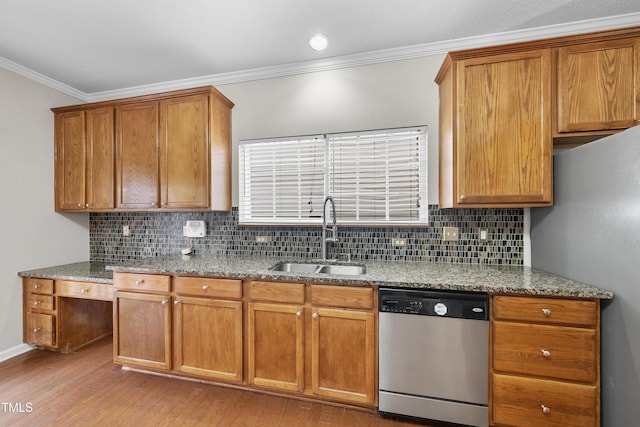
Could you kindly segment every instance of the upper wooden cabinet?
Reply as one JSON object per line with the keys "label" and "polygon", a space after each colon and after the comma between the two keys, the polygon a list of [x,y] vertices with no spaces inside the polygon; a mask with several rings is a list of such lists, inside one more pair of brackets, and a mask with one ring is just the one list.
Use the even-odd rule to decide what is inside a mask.
{"label": "upper wooden cabinet", "polygon": [[159,179],[158,120],[158,106],[157,102],[140,103],[128,104],[116,107],[117,175],[117,207],[124,209],[151,209],[159,207]]}
{"label": "upper wooden cabinet", "polygon": [[566,146],[584,143],[638,124],[638,110],[640,95],[640,27],[616,30],[455,52],[449,53],[436,77],[440,93],[439,130],[439,203],[441,208],[460,207],[513,207],[548,206],[553,203],[552,162],[553,145]]}
{"label": "upper wooden cabinet", "polygon": [[528,52],[511,53],[449,61],[439,76],[440,94],[440,207],[546,206],[552,204],[552,146],[550,122],[550,54],[547,49]]}
{"label": "upper wooden cabinet", "polygon": [[55,201],[56,211],[73,211],[110,209],[114,207],[114,109],[109,107],[81,111],[74,111],[56,114],[55,121],[56,134],[55,161],[56,176],[55,183]]}
{"label": "upper wooden cabinet", "polygon": [[557,123],[556,136],[578,132],[607,131],[630,128],[638,123],[638,107],[640,107],[640,75],[638,68],[640,61],[640,38],[627,38],[618,40],[586,43],[558,48],[557,59]]}
{"label": "upper wooden cabinet", "polygon": [[[231,210],[231,111],[233,104],[212,86],[159,94],[53,109],[56,117],[56,211],[85,210],[97,211],[114,210]],[[111,111],[110,122],[106,121],[105,109]]]}

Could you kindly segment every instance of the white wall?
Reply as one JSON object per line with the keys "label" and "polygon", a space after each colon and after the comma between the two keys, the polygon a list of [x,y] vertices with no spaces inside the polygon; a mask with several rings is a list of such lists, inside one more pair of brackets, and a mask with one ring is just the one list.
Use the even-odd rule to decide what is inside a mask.
{"label": "white wall", "polygon": [[88,214],[73,214],[63,215],[55,213],[53,194],[54,183],[53,160],[54,152],[52,107],[81,103],[76,99],[0,68],[0,204],[0,234],[2,238],[0,246],[0,361],[7,358],[22,349],[22,303],[21,280],[17,275],[19,271],[84,260],[89,258]]}
{"label": "white wall", "polygon": [[422,125],[428,125],[429,151],[429,203],[437,203],[438,88],[434,79],[444,59],[444,54],[427,57],[269,79],[250,82],[217,86],[235,105],[233,112],[233,205],[238,206],[237,145],[238,140],[273,137]]}

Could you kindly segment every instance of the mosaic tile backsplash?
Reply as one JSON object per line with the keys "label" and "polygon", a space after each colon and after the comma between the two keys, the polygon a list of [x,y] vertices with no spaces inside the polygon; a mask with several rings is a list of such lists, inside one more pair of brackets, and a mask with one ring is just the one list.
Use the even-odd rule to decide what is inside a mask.
{"label": "mosaic tile backsplash", "polygon": [[[94,261],[115,262],[178,253],[185,247],[192,247],[195,253],[217,256],[249,256],[316,259],[321,257],[321,226],[239,226],[237,207],[230,212],[126,212],[90,214],[90,259]],[[352,260],[441,262],[450,263],[503,265],[523,265],[523,208],[494,209],[438,209],[438,205],[429,205],[430,228],[338,227],[338,243],[329,246],[328,257],[346,260],[350,254]],[[182,228],[188,220],[205,220],[208,234],[203,238],[183,238]],[[459,226],[460,241],[445,242],[442,235],[444,226]],[[480,228],[488,230],[488,241],[480,241],[477,234]],[[396,247],[392,245],[392,238],[406,239],[406,247]],[[122,236],[123,225],[130,226],[130,236]],[[255,242],[258,236],[267,238],[265,243]]]}

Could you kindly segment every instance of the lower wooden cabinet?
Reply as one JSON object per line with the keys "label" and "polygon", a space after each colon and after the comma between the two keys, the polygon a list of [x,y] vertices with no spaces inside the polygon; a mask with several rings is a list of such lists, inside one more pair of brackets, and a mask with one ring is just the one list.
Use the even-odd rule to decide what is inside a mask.
{"label": "lower wooden cabinet", "polygon": [[179,296],[174,299],[173,310],[173,338],[174,370],[180,372],[197,376],[233,382],[242,382],[242,301],[228,301],[196,297]]}
{"label": "lower wooden cabinet", "polygon": [[139,293],[124,291],[117,291],[114,300],[114,361],[119,363],[164,370],[169,370],[171,366],[171,328],[170,297],[167,295]]}
{"label": "lower wooden cabinet", "polygon": [[299,283],[257,282],[250,283],[248,360],[249,358],[249,382],[258,386],[287,391],[301,392],[310,396],[364,406],[374,407],[377,403],[376,364],[377,349],[374,295],[373,288],[344,286],[306,285]]}
{"label": "lower wooden cabinet", "polygon": [[181,373],[204,378],[234,382],[241,382],[243,378],[243,311],[241,297],[241,280],[155,275],[115,272],[114,285],[117,290],[114,301],[114,362],[130,366]]}
{"label": "lower wooden cabinet", "polygon": [[23,341],[47,349],[68,353],[112,333],[112,285],[104,283],[84,282],[43,278],[25,277],[23,281]]}
{"label": "lower wooden cabinet", "polygon": [[599,304],[598,300],[576,300],[557,298],[493,295],[491,301],[490,400],[489,404],[491,425],[498,426],[600,426],[600,347]]}
{"label": "lower wooden cabinet", "polygon": [[314,395],[364,404],[372,405],[375,400],[376,391],[375,384],[375,335],[374,314],[371,312],[341,309],[321,308],[313,308],[312,321],[312,389]]}
{"label": "lower wooden cabinet", "polygon": [[243,281],[239,279],[225,279],[142,274],[115,272],[114,280],[114,362],[129,366],[248,386],[276,392],[373,408],[377,406],[377,296],[373,288],[270,281]]}
{"label": "lower wooden cabinet", "polygon": [[277,304],[271,303],[249,303],[249,311],[248,378],[250,384],[288,391],[302,392],[304,387],[304,307],[300,305]]}

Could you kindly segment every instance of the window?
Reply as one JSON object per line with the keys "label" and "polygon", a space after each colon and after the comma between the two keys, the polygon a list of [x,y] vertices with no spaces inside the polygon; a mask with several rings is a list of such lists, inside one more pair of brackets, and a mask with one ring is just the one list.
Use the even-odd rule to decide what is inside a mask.
{"label": "window", "polygon": [[426,127],[409,128],[358,132],[263,140],[241,141],[239,148],[239,211],[241,224],[321,224],[323,200],[328,194],[335,198],[338,224],[427,225],[427,150]]}

